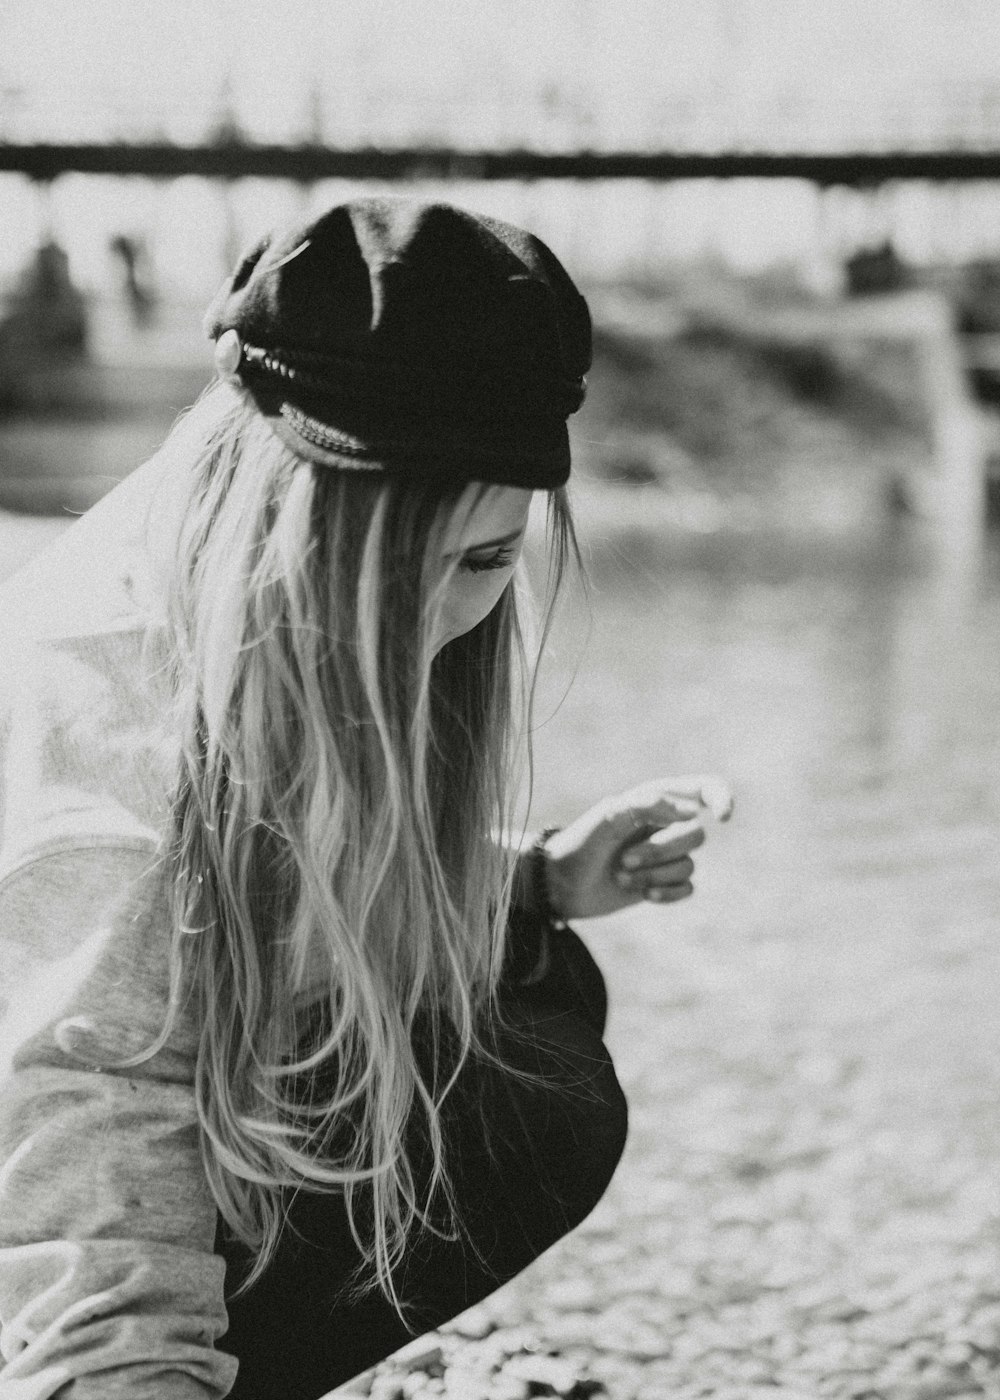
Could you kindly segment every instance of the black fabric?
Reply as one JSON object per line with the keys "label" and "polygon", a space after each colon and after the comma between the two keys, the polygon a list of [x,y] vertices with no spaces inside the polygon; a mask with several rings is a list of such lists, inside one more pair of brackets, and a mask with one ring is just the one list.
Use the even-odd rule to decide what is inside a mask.
{"label": "black fabric", "polygon": [[[425,1231],[414,1240],[396,1280],[416,1333],[427,1331],[463,1311],[513,1277],[587,1216],[604,1192],[623,1151],[627,1124],[626,1104],[602,1039],[607,1006],[603,978],[589,953],[573,931],[553,929],[545,975],[530,987],[507,978],[504,996],[512,1031],[497,1045],[507,1064],[541,1077],[542,1083],[526,1084],[486,1063],[467,1063],[445,1110],[446,1142],[466,1239],[443,1240]],[[380,1291],[350,1303],[343,1290],[358,1260],[340,1196],[301,1192],[293,1199],[278,1256],[262,1280],[242,1298],[227,1298],[231,1326],[219,1345],[241,1360],[232,1400],[313,1400],[396,1350],[412,1337]],[[215,1248],[227,1259],[227,1296],[245,1275],[247,1256],[220,1225]],[[539,932],[523,920],[513,931],[521,956]]]}
{"label": "black fabric", "polygon": [[[344,202],[303,225],[280,229],[250,250],[217,294],[206,316],[206,331],[215,340],[229,333],[239,337],[235,372],[286,439],[316,462],[397,470],[417,479],[426,471],[445,469],[456,481],[479,480],[543,489],[564,484],[570,469],[565,419],[581,405],[591,356],[591,324],[586,302],[556,257],[540,239],[512,225],[443,204],[380,196]],[[288,404],[350,439],[318,451],[280,416]]]}

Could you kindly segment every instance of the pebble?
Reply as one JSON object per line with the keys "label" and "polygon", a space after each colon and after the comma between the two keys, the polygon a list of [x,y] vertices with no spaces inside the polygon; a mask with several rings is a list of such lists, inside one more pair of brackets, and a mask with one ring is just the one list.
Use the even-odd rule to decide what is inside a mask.
{"label": "pebble", "polygon": [[489,1390],[493,1380],[490,1370],[475,1366],[465,1366],[449,1367],[441,1383],[443,1394],[450,1400],[464,1400],[470,1396],[483,1396]]}
{"label": "pebble", "polygon": [[442,1330],[449,1334],[454,1334],[469,1340],[481,1340],[496,1329],[496,1324],[487,1309],[480,1307],[468,1310],[448,1323]]}
{"label": "pebble", "polygon": [[404,1400],[403,1385],[404,1377],[389,1375],[380,1375],[374,1379],[370,1392],[371,1400]]}
{"label": "pebble", "polygon": [[566,1351],[578,1346],[593,1345],[595,1338],[595,1323],[600,1323],[592,1313],[570,1312],[563,1314],[557,1313],[546,1319],[545,1329],[547,1342],[561,1351]]}
{"label": "pebble", "polygon": [[606,1296],[603,1296],[594,1277],[577,1276],[555,1280],[547,1292],[547,1305],[554,1310],[561,1311],[602,1310],[606,1304]]}
{"label": "pebble", "polygon": [[530,1386],[548,1387],[558,1395],[567,1395],[575,1386],[578,1376],[576,1368],[563,1359],[546,1355],[524,1355],[511,1358],[503,1367],[503,1374],[525,1382]]}
{"label": "pebble", "polygon": [[488,1390],[484,1393],[483,1400],[528,1400],[531,1395],[531,1390],[528,1382],[510,1376],[502,1375],[497,1377],[492,1381]]}
{"label": "pebble", "polygon": [[417,1338],[394,1353],[392,1360],[398,1366],[406,1370],[422,1369],[426,1370],[441,1363],[444,1355],[442,1343],[434,1334],[425,1337]]}

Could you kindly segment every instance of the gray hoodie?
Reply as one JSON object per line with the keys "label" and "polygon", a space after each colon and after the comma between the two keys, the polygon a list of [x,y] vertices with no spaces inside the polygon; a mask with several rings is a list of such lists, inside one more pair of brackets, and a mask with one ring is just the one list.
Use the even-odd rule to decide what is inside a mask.
{"label": "gray hoodie", "polygon": [[168,931],[163,876],[157,853],[175,755],[166,727],[163,685],[142,641],[157,636],[156,588],[145,528],[147,499],[159,469],[155,459],[120,485],[0,590],[0,1238],[0,1400],[201,1400],[229,1393],[237,1362],[213,1345],[226,1327],[223,1260],[212,1253],[217,1215],[201,1162],[192,1085],[196,1032],[185,1020],[158,1055],[131,1069],[99,1069],[94,1063],[129,1056],[150,1043],[162,1026],[166,1003]]}

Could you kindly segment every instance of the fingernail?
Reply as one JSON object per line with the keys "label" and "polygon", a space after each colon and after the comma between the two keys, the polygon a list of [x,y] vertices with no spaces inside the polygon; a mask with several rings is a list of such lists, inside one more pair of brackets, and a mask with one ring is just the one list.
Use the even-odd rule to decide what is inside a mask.
{"label": "fingernail", "polygon": [[623,871],[619,871],[615,873],[617,882],[622,888],[630,888],[632,883],[631,875]]}
{"label": "fingernail", "polygon": [[622,865],[629,870],[635,870],[639,868],[641,864],[641,857],[635,853],[628,853],[622,859]]}

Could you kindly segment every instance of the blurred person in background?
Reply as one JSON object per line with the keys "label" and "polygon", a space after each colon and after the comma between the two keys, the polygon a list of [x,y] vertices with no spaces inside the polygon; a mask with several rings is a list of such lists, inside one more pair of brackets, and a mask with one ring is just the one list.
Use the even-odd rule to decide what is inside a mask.
{"label": "blurred person in background", "polygon": [[[600,970],[567,921],[687,897],[705,815],[728,816],[731,798],[719,779],[657,779],[601,802],[558,831],[518,832],[512,814],[529,746],[534,663],[576,543],[565,490],[570,464],[566,418],[581,404],[591,342],[587,305],[546,245],[521,230],[442,205],[364,198],[261,241],[241,262],[208,312],[219,375],[160,451],[4,588],[0,721],[0,910],[6,999],[0,1103],[0,1396],[315,1398],[489,1294],[580,1222],[600,1199],[624,1148],[627,1109],[604,1043],[606,995]],[[549,588],[537,647],[528,645],[515,573],[534,492],[548,497]]]}
{"label": "blurred person in background", "polygon": [[16,367],[22,358],[55,357],[78,357],[86,352],[88,331],[85,297],[71,279],[68,255],[58,243],[50,239],[40,245],[18,280],[9,299],[6,313],[0,321],[0,368]]}

